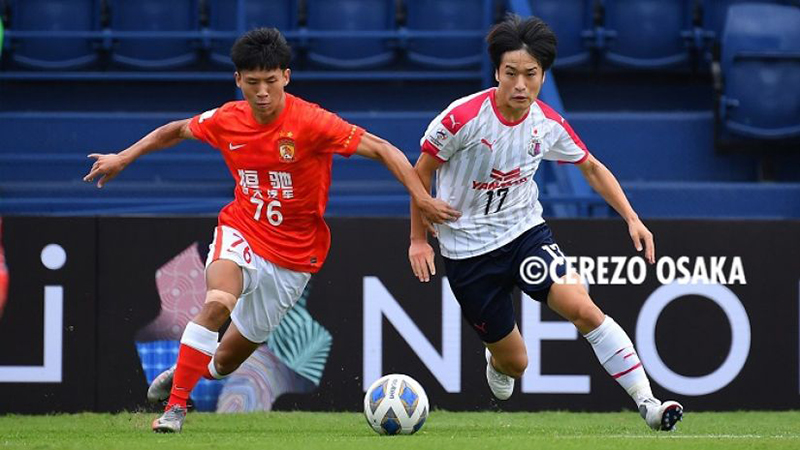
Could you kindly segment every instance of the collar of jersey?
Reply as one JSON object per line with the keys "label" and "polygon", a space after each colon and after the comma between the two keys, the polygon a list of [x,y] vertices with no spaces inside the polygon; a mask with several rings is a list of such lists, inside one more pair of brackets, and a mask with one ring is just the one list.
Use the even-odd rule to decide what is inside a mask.
{"label": "collar of jersey", "polygon": [[497,106],[495,98],[496,88],[492,88],[489,96],[490,98],[490,102],[496,117],[503,124],[507,126],[515,126],[523,122],[527,118],[530,113],[530,107],[523,117],[516,121],[510,121],[503,117]]}
{"label": "collar of jersey", "polygon": [[260,124],[255,118],[249,104],[245,99],[244,103],[248,109],[248,113],[247,116],[252,125],[257,128],[263,129],[267,129],[275,127],[281,124],[287,116],[294,103],[294,96],[285,92],[285,105],[278,117],[274,120],[265,124]]}

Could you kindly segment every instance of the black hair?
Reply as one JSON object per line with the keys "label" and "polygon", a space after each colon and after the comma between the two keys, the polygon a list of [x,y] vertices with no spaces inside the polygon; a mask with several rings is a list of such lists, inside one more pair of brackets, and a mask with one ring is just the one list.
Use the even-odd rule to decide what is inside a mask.
{"label": "black hair", "polygon": [[237,71],[252,70],[270,70],[279,69],[284,70],[288,68],[292,56],[290,47],[280,32],[275,28],[259,28],[249,31],[237,39],[231,50],[231,58]]}
{"label": "black hair", "polygon": [[491,29],[486,38],[488,45],[488,51],[495,68],[499,69],[503,55],[507,52],[523,49],[533,57],[545,71],[551,67],[555,59],[557,40],[555,34],[544,21],[537,17],[532,16],[524,19],[515,14],[509,14],[503,21],[497,24]]}

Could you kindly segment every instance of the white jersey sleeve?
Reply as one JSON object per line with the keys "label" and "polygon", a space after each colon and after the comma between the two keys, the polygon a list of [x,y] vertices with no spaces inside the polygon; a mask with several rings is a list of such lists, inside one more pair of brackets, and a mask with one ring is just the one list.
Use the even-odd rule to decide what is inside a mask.
{"label": "white jersey sleeve", "polygon": [[453,102],[430,123],[421,141],[421,151],[436,157],[441,162],[447,162],[456,153],[464,149],[468,140],[468,127],[464,126],[475,119],[484,103],[488,98],[490,90],[486,90],[464,97]]}
{"label": "white jersey sleeve", "polygon": [[543,155],[544,160],[557,161],[563,163],[581,164],[588,157],[589,153],[585,145],[566,120],[559,114],[545,103],[537,100],[537,102],[545,116],[549,119],[550,131],[549,135],[550,145],[546,146]]}
{"label": "white jersey sleeve", "polygon": [[420,142],[421,146],[421,151],[429,154],[437,159],[441,162],[445,162],[451,158],[462,146],[460,142],[459,135],[464,133],[454,133],[444,124],[444,120],[449,120],[446,115],[449,110],[445,110],[429,124]]}

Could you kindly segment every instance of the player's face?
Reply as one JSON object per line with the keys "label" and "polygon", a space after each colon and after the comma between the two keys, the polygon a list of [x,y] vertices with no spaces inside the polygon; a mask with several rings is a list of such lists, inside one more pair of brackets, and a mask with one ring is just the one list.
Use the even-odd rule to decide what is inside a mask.
{"label": "player's face", "polygon": [[498,82],[498,88],[496,94],[496,100],[498,104],[515,111],[526,111],[537,97],[544,81],[544,72],[535,58],[523,49],[503,53],[500,66],[495,75]]}
{"label": "player's face", "polygon": [[290,69],[283,70],[279,69],[272,70],[247,70],[240,72],[236,72],[236,84],[242,91],[243,95],[252,109],[254,115],[259,122],[264,123],[276,118],[284,106],[284,88],[289,83],[290,75]]}

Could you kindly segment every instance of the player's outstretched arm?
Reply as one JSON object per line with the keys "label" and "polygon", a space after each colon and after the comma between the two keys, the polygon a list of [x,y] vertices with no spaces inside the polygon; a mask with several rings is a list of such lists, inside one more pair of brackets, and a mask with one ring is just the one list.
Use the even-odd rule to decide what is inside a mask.
{"label": "player's outstretched arm", "polygon": [[[409,253],[409,260],[414,275],[422,282],[428,282],[431,276],[436,274],[433,249],[428,242],[426,230],[430,230],[435,236],[435,230],[430,223],[426,221],[413,200],[410,204],[411,227]],[[431,182],[433,175],[441,163],[426,153],[421,153],[414,168],[424,187],[426,192],[430,193]]]}
{"label": "player's outstretched arm", "polygon": [[137,142],[121,152],[105,154],[93,153],[87,156],[95,159],[89,173],[82,179],[87,182],[92,182],[97,176],[101,176],[97,183],[97,188],[102,188],[104,184],[118,175],[122,170],[139,157],[150,152],[173,146],[186,139],[195,139],[189,127],[190,119],[174,121],[155,129]]}
{"label": "player's outstretched arm", "polygon": [[587,159],[578,166],[590,186],[604,198],[608,204],[614,208],[627,222],[630,236],[637,251],[645,250],[645,259],[652,265],[655,261],[655,249],[653,235],[641,221],[627,199],[619,183],[609,169],[593,156],[589,155]]}
{"label": "player's outstretched arm", "polygon": [[460,217],[460,213],[441,200],[433,198],[426,191],[417,174],[404,154],[398,149],[385,140],[365,132],[355,152],[362,156],[381,161],[406,188],[409,192],[413,200],[418,206],[427,220],[434,223],[441,223],[445,221],[455,220]]}

